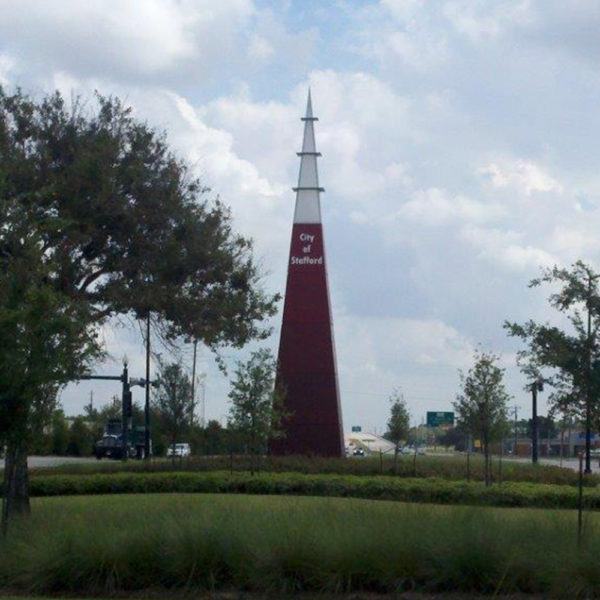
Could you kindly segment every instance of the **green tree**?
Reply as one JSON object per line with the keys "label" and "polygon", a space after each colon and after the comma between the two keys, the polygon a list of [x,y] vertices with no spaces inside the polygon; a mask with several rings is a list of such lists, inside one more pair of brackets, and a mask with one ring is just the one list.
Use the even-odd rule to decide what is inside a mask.
{"label": "green tree", "polygon": [[93,440],[91,431],[83,417],[79,416],[73,420],[68,433],[68,440],[66,449],[66,453],[71,456],[90,456],[92,453]]}
{"label": "green tree", "polygon": [[66,454],[69,435],[69,428],[64,413],[62,409],[58,409],[53,412],[51,427],[52,434],[51,443],[51,454],[58,456],[63,456]]}
{"label": "green tree", "polygon": [[410,414],[403,396],[399,390],[394,390],[389,399],[390,405],[390,417],[387,423],[387,430],[383,437],[393,442],[395,446],[394,451],[394,473],[397,473],[397,465],[400,443],[407,438],[410,426]]}
{"label": "green tree", "polygon": [[189,423],[189,417],[192,403],[191,392],[191,381],[179,363],[161,365],[157,380],[157,388],[153,400],[153,406],[160,419],[168,437],[169,443],[173,450],[173,462],[175,459],[175,445],[183,432],[187,430]]}
{"label": "green tree", "polygon": [[485,460],[485,482],[488,486],[490,482],[490,456],[489,449],[490,443],[501,438],[506,429],[507,407],[510,396],[506,393],[503,381],[504,370],[496,364],[499,359],[496,355],[484,352],[476,352],[474,356],[474,364],[466,375],[460,371],[460,381],[461,391],[457,394],[456,401],[453,403],[459,427],[464,430],[470,432],[481,439]]}
{"label": "green tree", "polygon": [[35,101],[19,90],[11,94],[0,87],[0,255],[3,259],[0,286],[0,336],[19,347],[0,349],[0,440],[8,445],[5,493],[14,500],[3,504],[7,512],[29,506],[26,466],[27,433],[51,414],[59,385],[76,378],[98,353],[92,333],[108,317],[127,314],[140,319],[151,313],[158,331],[169,340],[183,334],[216,349],[228,344],[239,346],[269,333],[260,321],[274,313],[277,298],[263,294],[250,241],[233,233],[229,211],[219,201],[208,198],[208,190],[191,176],[186,165],[169,151],[165,136],[133,118],[131,110],[115,98],[96,97],[95,110],[78,101],[68,108],[59,92]]}
{"label": "green tree", "polygon": [[267,444],[270,439],[276,439],[284,435],[281,421],[286,415],[283,407],[284,391],[275,387],[276,361],[269,349],[261,349],[252,353],[248,361],[244,362],[238,362],[231,383],[231,389],[228,395],[231,401],[229,416],[229,427],[238,431],[245,439],[247,451],[251,458],[251,473],[260,470],[260,456],[266,452]]}
{"label": "green tree", "polygon": [[456,426],[457,427],[450,427],[441,431],[438,438],[438,442],[445,447],[452,446],[458,451],[462,451],[466,449],[465,432],[460,427]]}
{"label": "green tree", "polygon": [[[510,335],[521,338],[527,347],[518,354],[518,362],[531,381],[543,379],[554,387],[555,391],[550,396],[550,406],[557,412],[573,414],[584,421],[586,429],[586,472],[591,472],[590,459],[590,441],[592,424],[600,425],[599,395],[600,391],[600,291],[598,286],[600,275],[582,261],[578,261],[569,268],[553,268],[543,270],[541,277],[532,280],[528,287],[536,287],[546,284],[560,289],[549,296],[549,305],[564,315],[569,329],[529,321],[522,325],[508,322],[504,324]],[[541,374],[545,368],[547,372],[543,378]]]}

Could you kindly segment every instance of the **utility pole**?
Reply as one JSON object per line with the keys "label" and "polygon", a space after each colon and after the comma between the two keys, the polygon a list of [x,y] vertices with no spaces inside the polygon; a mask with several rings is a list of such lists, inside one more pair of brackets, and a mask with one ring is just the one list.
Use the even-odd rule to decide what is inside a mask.
{"label": "utility pole", "polygon": [[201,377],[201,425],[203,428],[206,427],[205,413],[206,405],[205,401],[206,379],[206,373],[203,373]]}
{"label": "utility pole", "polygon": [[151,453],[150,444],[150,311],[148,311],[146,321],[146,366],[145,389],[145,395],[144,416],[145,420],[144,441],[144,458],[149,461]]}
{"label": "utility pole", "polygon": [[592,285],[593,283],[591,275],[588,276],[587,317],[587,340],[588,352],[586,368],[587,373],[586,382],[585,432],[585,467],[584,474],[591,474],[591,408],[591,385],[592,351],[591,328],[591,314],[590,299],[592,292]]}

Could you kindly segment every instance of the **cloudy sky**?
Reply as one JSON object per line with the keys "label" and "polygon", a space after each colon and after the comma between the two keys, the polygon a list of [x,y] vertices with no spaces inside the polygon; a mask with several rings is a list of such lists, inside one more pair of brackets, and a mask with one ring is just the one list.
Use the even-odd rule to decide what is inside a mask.
{"label": "cloudy sky", "polygon": [[[138,117],[167,132],[171,145],[232,209],[237,229],[253,238],[265,272],[265,287],[272,292],[284,290],[298,161],[307,89],[312,88],[322,185],[327,189],[322,201],[344,423],[382,432],[388,413],[388,396],[395,387],[402,389],[416,422],[429,410],[449,410],[458,388],[458,369],[468,369],[475,347],[499,353],[507,370],[508,386],[522,415],[529,416],[529,402],[513,358],[518,347],[502,330],[502,321],[553,318],[545,303],[546,291],[526,288],[541,266],[568,265],[581,257],[597,265],[600,257],[600,151],[596,140],[600,139],[600,3],[590,0],[417,0],[109,0],[79,1],[0,0],[0,83],[9,88],[19,85],[37,96],[57,88],[67,95],[116,94],[132,105]],[[99,372],[119,372],[121,355],[128,354],[134,376],[143,375],[142,341],[137,331],[121,328],[104,331],[112,362],[98,366]],[[227,383],[203,350],[199,369],[206,373],[206,417],[220,419],[227,413]],[[68,387],[61,396],[66,412],[79,413],[93,388],[97,404],[107,402],[115,388],[88,383]],[[277,317],[269,345],[276,349],[281,317]],[[243,354],[224,351],[230,365]]]}

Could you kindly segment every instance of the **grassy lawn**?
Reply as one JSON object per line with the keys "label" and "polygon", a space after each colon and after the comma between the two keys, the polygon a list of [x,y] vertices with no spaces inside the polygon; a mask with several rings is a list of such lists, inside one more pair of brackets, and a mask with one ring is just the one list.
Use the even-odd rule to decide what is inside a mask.
{"label": "grassy lawn", "polygon": [[576,541],[576,513],[568,511],[460,507],[332,498],[207,495],[155,495],[84,496],[34,499],[32,518],[13,527],[5,546],[0,546],[0,587],[36,594],[109,594],[144,590],[203,591],[232,589],[276,593],[307,591],[326,593],[358,592],[445,591],[501,593],[528,592],[572,598],[599,595],[600,514],[586,513],[585,534],[581,547]]}

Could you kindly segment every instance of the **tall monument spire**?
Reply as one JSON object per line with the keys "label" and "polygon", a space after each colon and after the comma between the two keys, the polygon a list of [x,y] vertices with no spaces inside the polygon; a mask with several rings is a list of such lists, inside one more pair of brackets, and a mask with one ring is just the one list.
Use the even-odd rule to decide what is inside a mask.
{"label": "tall monument spire", "polygon": [[284,421],[285,437],[271,442],[271,453],[276,454],[309,454],[325,456],[343,456],[344,448],[336,363],[320,207],[320,193],[325,190],[319,185],[317,159],[321,155],[316,151],[314,125],[318,119],[313,116],[311,96],[309,89],[304,126],[302,151],[297,153],[300,157],[300,168],[297,188],[292,188],[296,193],[296,199],[278,362],[278,381],[286,391],[285,407],[290,416]]}

